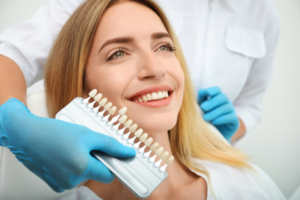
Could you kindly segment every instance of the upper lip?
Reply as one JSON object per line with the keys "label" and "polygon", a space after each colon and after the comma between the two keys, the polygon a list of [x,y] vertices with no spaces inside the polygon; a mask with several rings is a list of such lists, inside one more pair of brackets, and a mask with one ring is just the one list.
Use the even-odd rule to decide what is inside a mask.
{"label": "upper lip", "polygon": [[128,98],[129,100],[135,97],[140,96],[151,93],[155,92],[164,91],[173,91],[173,90],[170,86],[166,85],[158,85],[160,86],[155,86],[144,89],[132,95]]}

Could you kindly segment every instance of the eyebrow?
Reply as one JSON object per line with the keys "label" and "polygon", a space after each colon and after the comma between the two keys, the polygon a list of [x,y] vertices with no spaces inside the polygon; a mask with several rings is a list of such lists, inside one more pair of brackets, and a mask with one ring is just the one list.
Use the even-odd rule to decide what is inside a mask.
{"label": "eyebrow", "polygon": [[[132,37],[116,37],[118,38],[114,38],[106,41],[101,47],[98,52],[99,53],[105,46],[115,43],[132,43],[134,42],[134,38]],[[161,32],[156,32],[158,33],[153,33],[151,36],[152,39],[158,39],[166,37],[170,38],[172,41],[171,35],[170,37],[169,33]]]}

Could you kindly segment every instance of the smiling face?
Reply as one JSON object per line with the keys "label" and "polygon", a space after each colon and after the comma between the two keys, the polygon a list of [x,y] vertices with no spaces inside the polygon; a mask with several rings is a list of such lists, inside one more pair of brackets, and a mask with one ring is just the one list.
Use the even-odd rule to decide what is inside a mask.
{"label": "smiling face", "polygon": [[95,88],[105,97],[120,109],[125,106],[128,108],[126,115],[141,127],[148,133],[160,132],[170,130],[176,123],[178,113],[180,109],[183,97],[184,83],[184,75],[179,62],[175,55],[173,48],[173,43],[164,25],[158,15],[153,11],[147,7],[130,1],[125,1],[112,6],[103,15],[99,24],[85,70],[85,78],[83,96],[87,96],[88,92]]}

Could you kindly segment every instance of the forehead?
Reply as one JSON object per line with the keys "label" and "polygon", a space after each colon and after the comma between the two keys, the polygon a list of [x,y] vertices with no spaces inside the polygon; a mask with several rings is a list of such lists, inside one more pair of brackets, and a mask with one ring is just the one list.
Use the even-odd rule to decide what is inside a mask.
{"label": "forehead", "polygon": [[96,37],[100,40],[106,40],[110,38],[118,37],[123,36],[131,36],[137,38],[150,37],[153,32],[167,32],[167,31],[159,16],[155,12],[149,8],[143,5],[130,1],[125,1],[114,5],[106,10],[103,15],[98,26]]}

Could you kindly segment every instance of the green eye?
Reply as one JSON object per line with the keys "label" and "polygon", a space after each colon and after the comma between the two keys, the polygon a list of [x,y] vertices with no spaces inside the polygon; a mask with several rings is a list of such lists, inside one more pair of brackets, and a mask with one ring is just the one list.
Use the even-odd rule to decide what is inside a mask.
{"label": "green eye", "polygon": [[115,52],[117,53],[113,54],[112,58],[116,58],[124,56],[126,54],[124,52],[118,51],[120,52]]}
{"label": "green eye", "polygon": [[164,50],[169,51],[169,48],[166,46],[162,46],[158,49],[161,50],[163,50],[166,51]]}

